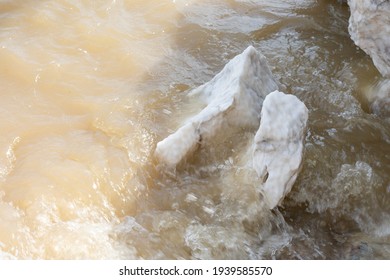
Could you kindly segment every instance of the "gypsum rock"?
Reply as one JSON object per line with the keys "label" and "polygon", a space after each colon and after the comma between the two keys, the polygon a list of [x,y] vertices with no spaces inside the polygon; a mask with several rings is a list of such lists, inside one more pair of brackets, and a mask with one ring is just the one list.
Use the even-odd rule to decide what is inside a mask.
{"label": "gypsum rock", "polygon": [[268,93],[278,89],[277,85],[268,66],[267,62],[264,56],[250,46],[241,54],[232,59],[212,80],[194,90],[190,95],[197,95],[205,101],[207,105],[201,112],[188,120],[177,131],[158,143],[155,152],[156,157],[162,162],[169,166],[175,166],[184,158],[194,151],[200,142],[206,141],[212,138],[225,125],[238,127],[249,126],[258,127],[262,103],[265,97]]}
{"label": "gypsum rock", "polygon": [[390,78],[390,0],[348,0],[351,13],[349,21],[349,32],[355,44],[365,51],[366,53],[370,55],[376,67],[384,77]]}
{"label": "gypsum rock", "polygon": [[303,155],[305,129],[308,118],[308,110],[304,104],[296,96],[288,95],[278,91],[274,91],[266,96],[261,113],[261,120],[260,127],[255,136],[253,159],[253,166],[255,170],[264,183],[261,188],[270,209],[272,209],[277,206],[291,189],[298,175]]}

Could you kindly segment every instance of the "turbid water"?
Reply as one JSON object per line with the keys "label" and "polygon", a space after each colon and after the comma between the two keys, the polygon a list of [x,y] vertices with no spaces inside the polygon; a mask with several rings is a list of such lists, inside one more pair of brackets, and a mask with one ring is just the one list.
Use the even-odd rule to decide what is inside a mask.
{"label": "turbid water", "polygon": [[[110,1],[64,0],[0,0],[0,257],[23,259],[339,259],[390,258],[390,123],[388,113],[372,113],[371,98],[383,82],[368,56],[354,45],[348,34],[348,6],[337,1],[190,0],[114,0]],[[310,110],[302,169],[291,191],[280,207],[270,211],[257,193],[258,177],[242,162],[257,130],[245,129],[222,132],[174,170],[163,168],[153,156],[156,144],[178,128],[185,119],[198,111],[203,104],[187,95],[190,90],[210,80],[231,59],[251,44],[265,56],[281,90],[298,96]]]}

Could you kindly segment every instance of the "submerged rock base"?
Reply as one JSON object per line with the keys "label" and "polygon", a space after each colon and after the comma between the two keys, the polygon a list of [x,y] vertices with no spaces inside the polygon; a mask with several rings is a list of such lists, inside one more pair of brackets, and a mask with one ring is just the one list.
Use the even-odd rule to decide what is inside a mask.
{"label": "submerged rock base", "polygon": [[390,79],[380,81],[377,85],[377,86],[372,89],[371,89],[369,94],[368,99],[371,104],[370,108],[372,112],[373,113],[389,121],[390,121]]}

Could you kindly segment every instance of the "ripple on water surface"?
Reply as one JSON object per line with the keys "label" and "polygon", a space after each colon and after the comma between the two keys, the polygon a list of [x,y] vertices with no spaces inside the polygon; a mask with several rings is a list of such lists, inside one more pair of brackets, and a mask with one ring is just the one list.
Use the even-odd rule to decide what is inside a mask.
{"label": "ripple on water surface", "polygon": [[[382,82],[369,57],[355,47],[348,34],[348,7],[338,1],[230,1],[226,0],[158,1],[75,1],[71,0],[41,1],[0,1],[0,132],[0,258],[37,259],[247,259],[270,258],[307,259],[351,258],[389,258],[390,134],[388,115],[374,100],[386,90],[386,82]],[[156,143],[177,129],[182,122],[204,106],[201,101],[186,95],[190,90],[210,80],[232,58],[246,49],[251,44],[265,55],[281,90],[298,96],[310,110],[303,168],[291,192],[279,209],[269,211],[255,190],[259,179],[245,164],[248,151],[256,131],[241,129],[224,131],[175,170],[167,170],[158,165],[153,156]]]}

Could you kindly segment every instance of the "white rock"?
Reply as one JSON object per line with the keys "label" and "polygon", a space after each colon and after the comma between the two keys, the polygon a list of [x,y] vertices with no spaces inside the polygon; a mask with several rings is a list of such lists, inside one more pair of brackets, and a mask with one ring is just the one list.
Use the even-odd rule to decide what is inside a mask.
{"label": "white rock", "polygon": [[308,117],[308,110],[304,104],[296,97],[292,95],[287,95],[279,91],[275,91],[266,96],[261,113],[261,120],[260,127],[255,136],[253,160],[253,166],[259,176],[264,183],[261,187],[270,208],[271,209],[277,206],[291,189],[297,177],[300,167],[303,155],[305,129]]}
{"label": "white rock", "polygon": [[390,0],[347,0],[350,7],[351,15],[349,21],[349,32],[354,42],[369,55],[370,55],[375,65],[382,75],[390,79]]}
{"label": "white rock", "polygon": [[262,104],[266,95],[278,88],[264,56],[250,46],[241,54],[232,59],[212,80],[196,89],[190,95],[197,95],[205,101],[207,105],[201,112],[188,120],[175,132],[157,144],[155,155],[162,162],[170,166],[175,166],[184,158],[194,151],[200,142],[206,141],[210,139],[224,126],[258,126]]}

